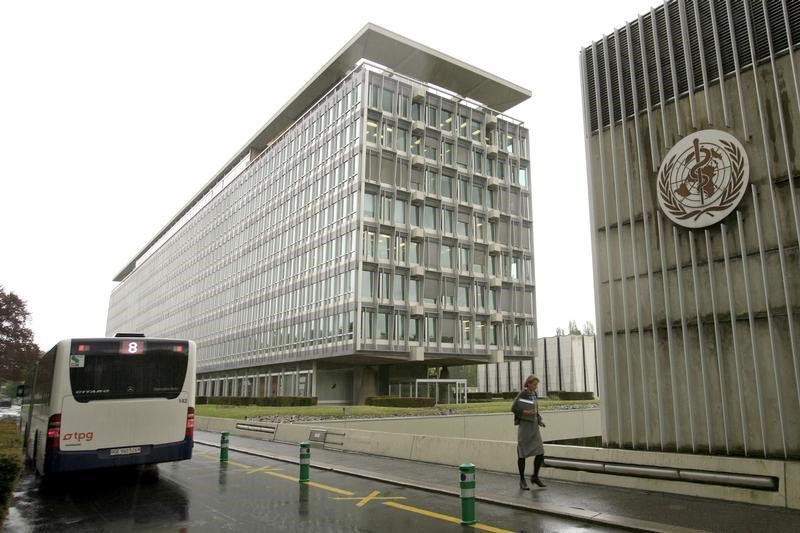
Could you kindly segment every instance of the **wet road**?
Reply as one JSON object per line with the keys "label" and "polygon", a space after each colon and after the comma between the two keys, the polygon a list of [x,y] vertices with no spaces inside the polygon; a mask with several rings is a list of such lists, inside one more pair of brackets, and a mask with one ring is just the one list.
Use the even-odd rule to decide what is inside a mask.
{"label": "wet road", "polygon": [[[311,470],[311,484],[298,484],[298,466],[231,452],[228,465],[219,465],[217,449],[196,444],[193,460],[138,469],[93,472],[68,476],[53,482],[43,482],[28,470],[20,481],[3,530],[12,532],[41,531],[262,531],[315,532],[460,531],[460,499],[315,469]],[[609,528],[479,502],[476,506],[477,531],[614,531]]]}

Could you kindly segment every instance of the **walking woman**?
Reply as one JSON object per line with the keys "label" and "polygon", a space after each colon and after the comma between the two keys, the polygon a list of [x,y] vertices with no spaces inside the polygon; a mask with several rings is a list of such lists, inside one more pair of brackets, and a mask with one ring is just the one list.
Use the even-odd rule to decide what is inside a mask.
{"label": "walking woman", "polygon": [[526,457],[534,456],[534,470],[530,481],[540,487],[546,486],[538,477],[539,471],[544,461],[544,451],[540,427],[545,427],[538,409],[538,402],[537,389],[540,379],[534,375],[529,375],[525,380],[523,388],[512,403],[511,409],[515,417],[514,423],[518,425],[518,445],[517,449],[518,461],[518,469],[520,477],[520,489],[529,490],[524,473]]}

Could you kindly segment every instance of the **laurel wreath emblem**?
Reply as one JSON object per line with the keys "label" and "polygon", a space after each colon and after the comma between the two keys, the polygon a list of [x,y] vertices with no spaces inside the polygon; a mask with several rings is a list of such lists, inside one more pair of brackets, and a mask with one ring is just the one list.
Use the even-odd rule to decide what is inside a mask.
{"label": "laurel wreath emblem", "polygon": [[729,156],[731,161],[732,179],[727,183],[717,204],[699,209],[688,209],[678,201],[669,186],[669,178],[676,163],[677,154],[675,154],[663,168],[658,180],[659,193],[666,211],[677,219],[684,220],[692,218],[696,221],[701,215],[708,213],[712,218],[715,211],[725,211],[736,203],[741,189],[745,182],[744,177],[745,162],[741,151],[732,143],[719,138],[720,144]]}

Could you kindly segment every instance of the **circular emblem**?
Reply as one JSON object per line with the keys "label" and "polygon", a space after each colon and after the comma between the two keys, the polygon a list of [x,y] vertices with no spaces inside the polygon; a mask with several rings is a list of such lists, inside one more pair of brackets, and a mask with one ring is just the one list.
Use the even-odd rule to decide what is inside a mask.
{"label": "circular emblem", "polygon": [[749,179],[749,163],[743,147],[737,139],[728,133],[717,130],[703,130],[684,137],[668,152],[661,165],[658,176],[658,201],[663,212],[675,223],[688,228],[701,228],[717,223],[735,209],[746,192]]}

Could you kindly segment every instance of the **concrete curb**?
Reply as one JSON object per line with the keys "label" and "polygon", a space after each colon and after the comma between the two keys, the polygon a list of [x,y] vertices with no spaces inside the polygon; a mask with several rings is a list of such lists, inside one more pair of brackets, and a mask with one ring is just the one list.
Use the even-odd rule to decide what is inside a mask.
{"label": "concrete curb", "polygon": [[[486,503],[525,510],[530,510],[546,514],[626,529],[634,531],[642,531],[662,533],[699,533],[705,530],[678,527],[672,525],[637,519],[605,513],[537,503],[523,504],[518,502],[482,496],[475,494],[475,499]],[[385,477],[376,473],[321,463],[312,462],[311,467],[315,469],[329,471],[382,482],[403,487],[419,489],[428,492],[460,497],[459,489],[451,489],[434,485],[426,485],[416,481]],[[248,455],[294,464],[299,464],[299,456],[295,458],[248,449],[230,446],[229,450]],[[214,448],[220,448],[219,443],[210,443],[195,439],[194,443]]]}

